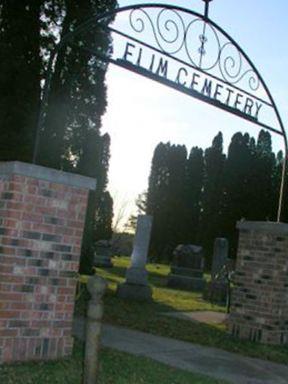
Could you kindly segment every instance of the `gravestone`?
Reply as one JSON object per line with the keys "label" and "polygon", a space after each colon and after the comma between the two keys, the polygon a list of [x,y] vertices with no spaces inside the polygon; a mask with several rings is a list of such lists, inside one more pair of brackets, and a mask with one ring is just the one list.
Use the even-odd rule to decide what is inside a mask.
{"label": "gravestone", "polygon": [[171,271],[168,277],[168,287],[185,289],[189,290],[202,291],[205,285],[205,281],[203,277],[204,265],[203,248],[199,246],[190,244],[184,245],[178,245],[175,249],[173,253],[174,259],[171,267]]}
{"label": "gravestone", "polygon": [[218,279],[216,278],[218,277],[222,278],[219,275],[223,269],[223,268],[227,262],[228,258],[228,240],[225,238],[216,238],[214,242],[213,258],[212,265],[211,276],[212,280]]}
{"label": "gravestone", "polygon": [[118,285],[117,292],[118,297],[129,298],[141,300],[149,300],[152,296],[151,288],[148,286],[146,266],[152,223],[152,216],[146,215],[139,215],[137,221],[137,225],[131,258],[131,265],[126,274],[126,282]]}
{"label": "gravestone", "polygon": [[221,304],[226,304],[228,296],[229,291],[228,270],[228,240],[224,238],[216,238],[214,242],[214,246],[212,263],[211,276],[211,281],[207,285],[206,289],[204,293],[204,299],[208,299],[214,303]]}
{"label": "gravestone", "polygon": [[111,261],[112,252],[111,248],[111,244],[109,240],[99,240],[95,245],[94,262],[94,266],[97,267],[104,267],[108,268],[113,266],[113,265]]}

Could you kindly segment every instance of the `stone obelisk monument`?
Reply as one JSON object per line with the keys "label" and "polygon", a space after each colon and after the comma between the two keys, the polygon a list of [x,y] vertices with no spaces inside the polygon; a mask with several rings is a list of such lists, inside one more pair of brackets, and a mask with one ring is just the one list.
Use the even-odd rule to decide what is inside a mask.
{"label": "stone obelisk monument", "polygon": [[128,298],[142,300],[149,300],[152,296],[152,289],[148,286],[147,277],[146,265],[149,246],[152,223],[152,216],[146,215],[138,215],[136,232],[134,240],[133,251],[131,257],[131,265],[126,274],[126,280],[123,284],[119,284],[117,290],[117,296],[124,298]]}

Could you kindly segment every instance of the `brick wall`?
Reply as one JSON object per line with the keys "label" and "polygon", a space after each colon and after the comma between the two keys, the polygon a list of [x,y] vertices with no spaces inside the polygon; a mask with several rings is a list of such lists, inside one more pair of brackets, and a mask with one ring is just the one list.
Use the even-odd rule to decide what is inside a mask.
{"label": "brick wall", "polygon": [[[6,362],[63,357],[71,353],[73,342],[71,335],[71,330],[76,282],[87,201],[88,191],[85,181],[89,183],[90,179],[68,174],[45,168],[16,162],[5,164],[3,173],[0,166],[0,363]],[[81,179],[79,185],[74,186],[77,177]]]}
{"label": "brick wall", "polygon": [[288,224],[267,222],[239,222],[237,226],[240,231],[237,258],[235,281],[235,287],[232,294],[231,313],[229,317],[229,330],[234,336],[248,340],[271,344],[288,344]]}

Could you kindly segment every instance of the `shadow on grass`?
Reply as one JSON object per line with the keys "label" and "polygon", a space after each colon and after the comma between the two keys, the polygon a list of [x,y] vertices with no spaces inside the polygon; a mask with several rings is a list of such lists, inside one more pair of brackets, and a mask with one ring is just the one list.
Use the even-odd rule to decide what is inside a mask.
{"label": "shadow on grass", "polygon": [[[115,281],[114,280],[112,276],[117,277],[117,281],[120,278],[125,278],[127,268],[125,267],[114,266],[113,268],[104,269],[100,268],[96,268],[97,272],[101,275],[105,274],[106,276],[107,274],[107,280],[111,281]],[[157,272],[157,266],[156,266],[154,271],[149,270],[148,273],[148,280],[150,284],[157,286],[165,287],[167,283],[167,277],[163,276],[163,274],[159,268],[159,272]]]}
{"label": "shadow on grass", "polygon": [[164,316],[163,311],[164,313],[175,309],[162,303],[156,302],[147,303],[123,300],[116,297],[113,290],[109,289],[105,298],[105,308],[104,321],[110,324],[127,327],[133,329],[161,336],[173,338],[206,346],[213,347],[233,352],[252,357],[256,357],[281,363],[287,364],[288,360],[287,347],[272,346],[264,345],[236,339],[227,333],[224,325],[211,325],[198,322]]}
{"label": "shadow on grass", "polygon": [[[99,359],[99,372],[97,382],[99,384],[133,384],[137,383],[146,384],[180,384],[196,382],[200,384],[220,384],[221,381],[197,374],[195,374],[170,367],[147,358],[136,356],[102,347]],[[83,382],[83,369],[84,345],[77,340],[74,346],[73,356],[69,358],[56,361],[18,364],[0,366],[0,382],[4,384],[79,384]]]}
{"label": "shadow on grass", "polygon": [[[167,275],[164,274],[169,270],[165,265],[163,269],[155,270],[155,265],[148,265],[149,275],[149,282],[153,288],[153,302],[141,302],[133,300],[128,300],[120,299],[115,295],[117,284],[124,281],[126,270],[123,260],[116,260],[115,266],[110,269],[97,269],[97,273],[108,280],[109,286],[104,299],[104,322],[115,325],[122,326],[141,331],[207,346],[214,347],[248,356],[261,358],[281,363],[288,363],[287,347],[270,346],[239,340],[234,338],[226,332],[225,325],[206,324],[193,321],[165,316],[165,312],[182,311],[216,310],[223,312],[223,308],[217,307],[202,299],[201,294],[193,292],[173,290],[166,287]],[[76,307],[81,309],[80,313],[76,311],[76,315],[84,315],[88,298],[88,293],[84,292],[81,299],[77,304]]]}

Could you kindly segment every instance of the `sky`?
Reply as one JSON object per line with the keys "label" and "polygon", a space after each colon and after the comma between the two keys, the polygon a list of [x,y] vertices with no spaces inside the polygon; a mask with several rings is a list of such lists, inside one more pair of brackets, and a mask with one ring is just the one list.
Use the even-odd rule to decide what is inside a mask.
{"label": "sky", "polygon": [[[232,136],[237,131],[247,132],[256,137],[260,128],[244,120],[148,79],[113,65],[109,65],[106,80],[108,91],[108,108],[103,118],[102,133],[108,132],[111,137],[111,153],[108,188],[114,199],[115,218],[119,221],[119,210],[123,216],[122,225],[135,209],[134,202],[138,194],[147,189],[153,151],[160,141],[186,145],[189,153],[192,146],[198,146],[204,149],[211,145],[212,140],[219,131],[223,132],[225,152]],[[213,0],[210,4],[209,18],[229,33],[248,55],[264,79],[276,103],[285,126],[288,126],[288,77],[286,71],[288,67],[288,52],[287,48],[288,32],[287,16],[288,12],[288,4],[286,0],[253,0]],[[156,2],[181,6],[203,14],[204,2],[200,0],[188,0],[160,1]],[[149,3],[153,1],[119,0],[119,6],[142,3]],[[275,136],[273,143],[274,150],[283,149],[281,137]]]}

